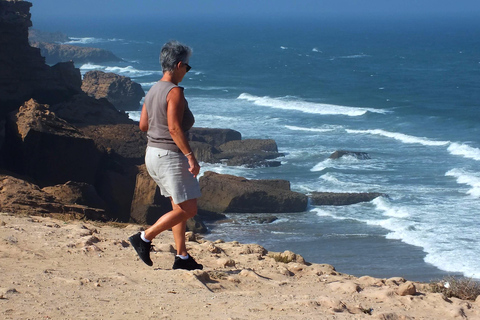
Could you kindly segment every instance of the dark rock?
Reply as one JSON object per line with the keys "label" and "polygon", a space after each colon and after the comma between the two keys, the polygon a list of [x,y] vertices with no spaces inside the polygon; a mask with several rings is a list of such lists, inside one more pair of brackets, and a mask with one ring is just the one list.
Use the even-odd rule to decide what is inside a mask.
{"label": "dark rock", "polygon": [[255,217],[250,217],[249,220],[261,224],[268,224],[273,222],[277,220],[278,218],[275,216],[257,216]]}
{"label": "dark rock", "polygon": [[202,234],[207,233],[208,229],[207,228],[201,219],[198,215],[197,215],[192,218],[188,219],[186,223],[186,230],[189,231],[193,231],[191,232]]}
{"label": "dark rock", "polygon": [[223,214],[206,210],[202,209],[203,208],[198,208],[198,214],[197,214],[202,220],[203,221],[215,221],[227,219],[227,216]]}
{"label": "dark rock", "polygon": [[255,167],[271,167],[280,165],[279,161],[270,162],[268,160],[277,158],[284,155],[278,152],[277,146],[275,141],[271,139],[246,139],[244,140],[236,140],[228,142],[219,146],[221,153],[215,155],[216,158],[228,165],[235,166],[244,166],[252,168]]}
{"label": "dark rock", "polygon": [[90,96],[96,98],[96,99],[105,98],[119,110],[138,110],[140,106],[140,101],[146,95],[140,84],[134,82],[128,77],[122,76],[112,73],[107,73],[100,71],[89,71],[84,76],[82,84],[82,90]]}
{"label": "dark rock", "polygon": [[329,158],[332,159],[337,159],[347,155],[350,156],[352,156],[360,160],[364,160],[371,159],[368,153],[364,152],[359,152],[342,150],[338,150],[331,154]]}
{"label": "dark rock", "polygon": [[72,62],[66,63],[56,67],[49,67],[40,53],[40,49],[31,47],[28,42],[28,28],[32,25],[29,11],[32,4],[26,1],[0,1],[0,118],[17,109],[26,101],[33,98],[42,103],[51,105],[67,99],[76,93],[81,92],[81,78],[80,71],[74,67]]}
{"label": "dark rock", "polygon": [[313,192],[310,196],[312,206],[313,205],[331,205],[335,206],[348,205],[355,204],[361,202],[368,202],[380,196],[385,196],[381,193],[370,192],[366,193],[344,193],[322,192]]}
{"label": "dark rock", "polygon": [[202,128],[194,128],[189,129],[188,136],[189,141],[196,141],[205,143],[210,145],[214,147],[217,147],[230,141],[241,140],[241,133],[237,131],[229,129]]}
{"label": "dark rock", "polygon": [[43,42],[37,42],[31,41],[31,46],[40,49],[41,54],[46,60],[47,64],[54,64],[60,62],[72,61],[76,63],[84,63],[88,62],[93,63],[124,61],[110,51],[104,49],[88,47],[82,47],[73,45]]}
{"label": "dark rock", "polygon": [[267,180],[250,180],[240,177],[229,175],[218,174],[213,172],[206,172],[200,179],[200,183],[202,194],[198,201],[200,209],[204,210],[222,213],[234,212],[243,213],[268,213],[291,212],[298,212],[305,211],[307,204],[307,197],[303,194],[284,189],[285,183],[281,184],[283,186],[278,188],[279,183],[277,179],[270,186]]}
{"label": "dark rock", "polygon": [[65,204],[74,204],[83,205],[94,208],[106,209],[106,203],[100,198],[95,189],[94,186],[86,183],[71,181],[66,182],[68,183],[52,186],[42,188],[42,190],[51,195],[59,202]]}
{"label": "dark rock", "polygon": [[51,215],[55,216],[55,214],[66,215],[73,218],[85,218],[95,220],[107,221],[103,210],[82,205],[72,204],[66,204],[59,201],[52,195],[40,189],[40,187],[30,182],[8,175],[0,174],[0,184],[3,188],[0,188],[0,211],[15,214],[34,214]]}
{"label": "dark rock", "polygon": [[28,175],[42,185],[51,185],[64,183],[70,180],[94,184],[100,161],[102,155],[97,149],[93,140],[84,136],[78,129],[59,118],[54,113],[50,111],[48,105],[39,104],[32,99],[25,103],[16,113],[12,113],[7,121],[5,144],[6,154],[5,162],[12,171]]}
{"label": "dark rock", "polygon": [[106,151],[110,155],[113,153],[121,157],[129,163],[136,165],[144,164],[144,159],[147,142],[146,133],[139,130],[138,124],[134,123],[128,124],[110,124],[98,126],[96,125],[82,126],[78,128],[84,135],[94,140],[97,146]]}
{"label": "dark rock", "polygon": [[275,141],[271,139],[251,139],[241,140],[241,134],[235,130],[223,129],[192,128],[188,134],[192,150],[196,156],[197,160],[209,163],[223,163],[230,166],[243,166],[251,168],[260,167],[273,167],[280,166],[282,162],[270,160],[284,155],[278,152],[277,146]]}
{"label": "dark rock", "polygon": [[194,153],[197,160],[198,161],[209,163],[219,163],[220,161],[217,157],[218,154],[219,156],[220,151],[215,147],[205,142],[194,141],[190,141],[189,144],[193,153]]}
{"label": "dark rock", "polygon": [[100,99],[98,100],[89,96],[82,92],[82,93],[73,96],[69,99],[51,106],[51,110],[57,114],[57,116],[77,126],[79,126],[113,124],[131,124],[136,123],[130,119],[126,113],[119,111],[110,103],[105,99]]}
{"label": "dark rock", "polygon": [[99,195],[107,204],[107,210],[110,219],[122,222],[128,222],[130,218],[130,209],[135,188],[135,182],[137,171],[137,167],[130,165],[124,165],[120,163],[117,168],[112,169],[104,167],[99,173],[95,185],[95,187]]}

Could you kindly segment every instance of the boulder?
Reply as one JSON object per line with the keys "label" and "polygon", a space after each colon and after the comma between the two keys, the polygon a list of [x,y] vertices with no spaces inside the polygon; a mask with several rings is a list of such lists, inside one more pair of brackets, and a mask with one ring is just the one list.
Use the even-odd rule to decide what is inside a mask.
{"label": "boulder", "polygon": [[100,71],[89,71],[84,76],[81,89],[90,96],[96,98],[96,99],[105,98],[119,110],[138,110],[140,107],[140,101],[146,95],[140,84],[134,82],[128,77],[122,76],[112,73],[107,73]]}
{"label": "boulder", "polygon": [[210,145],[214,147],[217,147],[230,141],[238,140],[242,139],[241,133],[237,131],[229,129],[204,128],[198,128],[194,127],[189,130],[188,135],[188,140],[193,141],[202,142]]}
{"label": "boulder", "polygon": [[364,152],[349,151],[343,150],[338,150],[331,154],[329,158],[332,159],[338,159],[344,156],[352,156],[360,160],[364,160],[371,159],[368,153]]}
{"label": "boulder", "polygon": [[202,195],[199,199],[199,209],[221,213],[235,212],[240,213],[270,213],[293,212],[301,212],[306,210],[308,197],[303,194],[291,191],[289,187],[287,191],[285,187],[287,182],[278,182],[278,180],[274,180],[269,183],[270,180],[249,180],[245,178],[236,176],[219,174],[212,172],[206,172],[200,179],[200,184]]}
{"label": "boulder", "polygon": [[414,283],[410,281],[407,281],[399,286],[397,289],[397,293],[399,296],[414,295],[416,294],[416,287]]}
{"label": "boulder", "polygon": [[235,166],[241,166],[241,165],[252,168],[255,167],[264,167],[279,166],[281,162],[277,161],[270,162],[268,160],[277,158],[284,155],[279,153],[278,154],[278,149],[275,141],[271,139],[247,139],[243,140],[238,140],[230,141],[219,146],[221,153],[216,155],[217,159],[221,160],[228,165]]}
{"label": "boulder", "polygon": [[4,174],[0,174],[0,184],[3,188],[0,188],[0,212],[5,212],[15,214],[31,214],[54,215],[56,214],[67,215],[71,217],[105,221],[106,217],[103,209],[93,208],[84,205],[64,203],[58,200],[52,195],[44,191],[38,186],[32,183],[19,178]]}
{"label": "boulder", "polygon": [[55,67],[51,67],[45,64],[45,58],[41,56],[40,49],[31,47],[28,41],[28,28],[32,25],[29,11],[32,4],[26,1],[0,1],[0,118],[4,117],[9,113],[16,110],[26,101],[34,97],[39,103],[51,105],[67,99],[74,94],[81,92],[81,77],[79,69],[75,68],[73,62],[65,63]]}
{"label": "boulder", "polygon": [[278,152],[276,142],[271,139],[249,139],[241,140],[241,134],[237,131],[226,129],[192,128],[187,135],[193,152],[195,153],[197,160],[209,163],[223,163],[230,166],[243,166],[251,168],[258,167],[272,167],[281,165],[280,161],[274,161],[270,160],[284,155]]}
{"label": "boulder", "polygon": [[312,192],[309,197],[310,197],[312,205],[332,205],[334,206],[349,205],[361,202],[368,202],[380,196],[385,196],[381,193],[372,192],[364,193],[344,193],[322,192]]}
{"label": "boulder", "polygon": [[94,141],[81,133],[78,129],[57,116],[49,110],[49,106],[38,103],[32,99],[24,104],[18,111],[11,114],[7,120],[5,138],[5,161],[10,170],[30,176],[42,185],[51,185],[64,183],[70,180],[94,184],[97,172],[102,155],[96,147]]}
{"label": "boulder", "polygon": [[59,62],[72,61],[76,63],[84,63],[88,62],[93,63],[124,61],[110,51],[104,49],[88,47],[82,47],[73,45],[44,42],[39,42],[30,40],[31,46],[40,49],[41,55],[45,58],[47,63],[54,64]]}

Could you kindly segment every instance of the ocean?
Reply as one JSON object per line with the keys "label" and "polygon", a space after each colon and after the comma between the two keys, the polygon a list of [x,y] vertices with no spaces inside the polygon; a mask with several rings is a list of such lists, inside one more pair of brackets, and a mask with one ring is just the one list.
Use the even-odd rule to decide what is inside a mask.
{"label": "ocean", "polygon": [[[254,169],[202,163],[202,173],[208,170],[256,179],[285,179],[290,181],[293,190],[307,194],[314,191],[343,192],[380,192],[388,195],[369,202],[346,206],[309,206],[306,212],[276,214],[277,220],[269,224],[256,223],[253,214],[228,214],[229,220],[210,224],[207,239],[258,243],[270,251],[290,250],[302,255],[309,262],[333,264],[339,272],[380,277],[402,276],[410,280],[431,281],[450,274],[480,279],[480,22],[463,18],[367,18],[249,19],[191,18],[175,23],[167,18],[90,21],[84,20],[53,21],[33,16],[33,27],[45,31],[61,31],[72,38],[68,43],[109,49],[125,62],[97,64],[76,64],[83,74],[90,70],[101,70],[131,77],[147,91],[161,76],[158,54],[162,44],[173,38],[190,45],[194,52],[189,64],[193,67],[182,83],[198,127],[228,128],[240,131],[243,138],[274,139],[284,156],[280,167]],[[360,160],[352,157],[330,160],[328,156],[336,150],[366,151],[372,159]],[[131,111],[130,118],[139,119],[139,111]]]}

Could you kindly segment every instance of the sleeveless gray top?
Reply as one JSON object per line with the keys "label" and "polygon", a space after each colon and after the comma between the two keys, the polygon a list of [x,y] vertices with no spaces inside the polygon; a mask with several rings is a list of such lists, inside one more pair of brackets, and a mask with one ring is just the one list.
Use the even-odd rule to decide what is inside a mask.
{"label": "sleeveless gray top", "polygon": [[[167,95],[172,89],[178,86],[170,82],[164,81],[158,81],[148,92],[145,98],[145,104],[148,117],[148,128],[147,135],[148,141],[147,146],[160,148],[177,152],[181,152],[173,140],[168,130],[167,113]],[[185,108],[182,123],[182,130],[185,132],[189,130],[194,124],[194,117],[188,106],[188,103],[185,99]],[[183,87],[179,87],[183,90]]]}

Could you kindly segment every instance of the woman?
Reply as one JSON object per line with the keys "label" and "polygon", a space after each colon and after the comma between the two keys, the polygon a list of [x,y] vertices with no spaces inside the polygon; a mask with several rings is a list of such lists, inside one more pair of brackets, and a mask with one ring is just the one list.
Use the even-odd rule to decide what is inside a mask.
{"label": "woman", "polygon": [[141,114],[139,126],[142,131],[146,131],[148,140],[145,159],[147,170],[159,187],[162,195],[171,198],[172,210],[158,219],[155,224],[146,230],[131,236],[129,240],[141,259],[149,266],[153,265],[150,256],[151,241],[160,233],[171,228],[177,249],[177,253],[172,269],[203,269],[202,265],[197,263],[187,252],[185,241],[186,221],[197,214],[197,199],[201,194],[197,177],[200,167],[189,145],[185,132],[193,126],[194,118],[189,108],[183,92],[183,88],[178,86],[191,67],[188,64],[192,51],[189,47],[174,40],[163,45],[160,55],[160,61],[164,75],[147,93]]}

